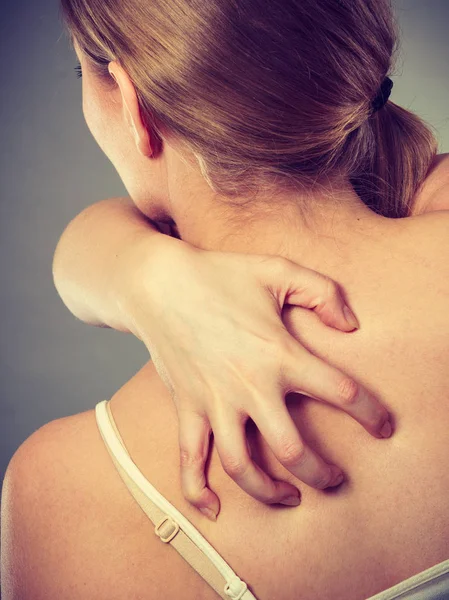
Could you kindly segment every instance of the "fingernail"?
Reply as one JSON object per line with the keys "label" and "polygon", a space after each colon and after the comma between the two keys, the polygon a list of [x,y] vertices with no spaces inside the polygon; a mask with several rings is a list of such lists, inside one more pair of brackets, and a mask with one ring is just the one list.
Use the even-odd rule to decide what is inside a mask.
{"label": "fingernail", "polygon": [[207,518],[215,522],[216,522],[217,518],[215,513],[210,509],[205,507],[199,509]]}
{"label": "fingernail", "polygon": [[342,473],[340,473],[330,485],[331,487],[335,487],[339,485],[343,482],[344,478],[344,474]]}
{"label": "fingernail", "polygon": [[347,305],[344,305],[343,310],[346,319],[349,324],[352,328],[359,329],[360,326],[354,314],[351,310]]}
{"label": "fingernail", "polygon": [[329,482],[329,487],[334,487],[341,484],[344,480],[344,476],[343,472],[337,467],[333,466],[331,468],[333,472],[334,476],[330,483]]}
{"label": "fingernail", "polygon": [[291,495],[281,500],[280,503],[285,505],[292,506],[297,506],[299,505],[301,501],[299,495]]}
{"label": "fingernail", "polygon": [[389,421],[386,421],[380,431],[380,433],[383,438],[387,438],[391,436],[392,430],[392,429],[391,425]]}

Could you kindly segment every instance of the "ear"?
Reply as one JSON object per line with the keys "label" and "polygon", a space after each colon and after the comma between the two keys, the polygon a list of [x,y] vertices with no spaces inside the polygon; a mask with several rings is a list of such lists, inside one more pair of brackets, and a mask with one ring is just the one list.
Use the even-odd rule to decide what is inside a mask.
{"label": "ear", "polygon": [[125,121],[128,125],[135,140],[136,145],[140,153],[145,156],[150,157],[155,153],[156,145],[156,138],[151,139],[150,134],[142,119],[136,91],[134,85],[126,72],[117,61],[113,61],[108,64],[108,69],[111,76],[116,82],[119,88],[121,95]]}

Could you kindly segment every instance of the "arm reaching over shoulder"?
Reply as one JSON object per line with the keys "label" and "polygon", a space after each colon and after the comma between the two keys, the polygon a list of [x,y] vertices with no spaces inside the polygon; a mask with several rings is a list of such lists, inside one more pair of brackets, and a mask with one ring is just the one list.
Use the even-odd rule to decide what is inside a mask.
{"label": "arm reaching over shoulder", "polygon": [[[153,258],[157,260],[159,244],[165,237],[157,230],[157,225],[138,210],[129,198],[119,197],[100,201],[86,208],[70,222],[62,234],[55,251],[52,268],[55,287],[64,303],[73,315],[85,322],[95,326],[112,328],[124,332],[130,332],[119,309],[118,300],[125,291],[126,282],[123,278],[126,274],[126,270],[123,266],[129,259],[129,253],[143,237],[151,245]],[[146,260],[152,257],[146,256]]]}
{"label": "arm reaching over shoulder", "polygon": [[286,482],[273,480],[252,460],[245,434],[245,422],[251,417],[280,462],[300,480],[318,489],[338,485],[343,478],[339,468],[325,463],[301,438],[285,404],[285,393],[296,391],[329,403],[345,411],[377,438],[388,437],[391,433],[387,410],[364,389],[344,374],[307,351],[284,327],[281,316],[284,303],[313,310],[326,325],[348,332],[357,328],[357,320],[344,302],[338,286],[328,278],[281,257],[205,251],[157,231],[154,223],[142,215],[129,199],[119,198],[100,202],[87,208],[69,224],[58,243],[53,266],[55,285],[69,310],[79,318],[89,323],[131,332],[144,342],[176,406],[178,415],[182,489],[186,499],[200,510],[210,508],[216,516],[219,510],[219,498],[207,487],[204,473],[212,431],[223,468],[243,490],[262,502],[292,504],[291,497],[298,497],[298,489]]}

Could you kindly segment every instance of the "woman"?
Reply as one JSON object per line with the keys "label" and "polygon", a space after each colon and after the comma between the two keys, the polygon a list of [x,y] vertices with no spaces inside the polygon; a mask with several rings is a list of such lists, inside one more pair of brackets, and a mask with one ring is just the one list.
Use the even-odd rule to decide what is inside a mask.
{"label": "woman", "polygon": [[[337,1],[266,3],[207,3],[109,2],[64,0],[63,7],[83,72],[83,106],[88,127],[121,176],[135,205],[153,221],[175,222],[180,239],[158,238],[123,200],[102,205],[102,260],[82,260],[97,243],[81,237],[101,213],[90,210],[70,228],[55,264],[92,285],[87,299],[72,291],[74,313],[86,320],[134,332],[151,348],[153,359],[106,403],[86,413],[53,422],[32,435],[15,454],[5,477],[2,532],[7,548],[2,568],[6,598],[217,598],[297,598],[362,599],[415,576],[405,587],[430,578],[425,597],[436,597],[442,574],[448,572],[449,475],[443,465],[448,439],[448,212],[424,212],[424,207],[445,207],[449,181],[447,161],[435,166],[435,141],[420,119],[393,104],[371,113],[371,101],[390,66],[395,34],[388,2]],[[281,264],[268,255],[278,255],[340,282],[360,321],[360,329],[348,334],[326,328],[310,311],[290,310],[285,299],[320,311],[324,322],[349,332],[338,297],[324,298],[316,277],[295,291],[292,282],[268,282],[274,308],[281,309],[284,326],[318,361],[291,343],[277,320],[252,337],[272,336],[244,348],[249,361],[255,349],[258,361],[237,370],[230,349],[223,344],[219,322],[210,345],[222,348],[225,365],[241,398],[225,398],[200,383],[215,365],[203,350],[191,384],[178,373],[203,335],[195,329],[190,339],[178,314],[165,318],[162,299],[174,278],[179,298],[190,292],[191,312],[204,302],[218,316],[222,293],[237,289],[254,321],[244,325],[250,331],[267,296],[245,293],[265,264],[275,270]],[[206,446],[206,413],[213,433],[204,504],[221,501],[218,521],[208,521],[184,497],[178,469],[179,448],[193,444],[177,437],[193,430]],[[217,284],[207,299],[196,296],[182,282],[208,281],[215,268]],[[285,509],[275,504],[295,487],[301,488],[301,507]],[[261,469],[237,462],[245,453],[242,428],[248,413],[248,452]],[[178,353],[175,359],[158,320],[173,324]],[[361,385],[346,384],[346,402],[334,400],[343,372]],[[377,440],[389,410],[395,431],[391,439]],[[275,391],[265,369],[277,362],[280,386]],[[145,511],[157,519],[156,531],[181,554],[162,546]],[[288,410],[274,400],[289,380]],[[204,561],[182,533],[182,528],[213,561]],[[158,506],[181,523],[181,532],[162,519]],[[337,474],[325,464],[342,466],[346,480],[339,487]],[[65,276],[63,296],[81,280]],[[169,269],[174,265],[188,273],[179,281]],[[147,297],[159,311],[150,322]],[[263,470],[276,482],[267,493]],[[96,295],[102,299],[101,310],[91,316]],[[195,470],[197,479],[206,455],[204,450]],[[206,384],[224,377],[216,370]],[[295,439],[287,413],[300,433]],[[192,404],[200,390],[201,410]],[[154,244],[165,254],[154,259]],[[113,223],[121,238],[111,239]],[[399,597],[397,588],[382,597]],[[142,285],[143,276],[157,279]],[[205,537],[198,536],[184,517]]]}

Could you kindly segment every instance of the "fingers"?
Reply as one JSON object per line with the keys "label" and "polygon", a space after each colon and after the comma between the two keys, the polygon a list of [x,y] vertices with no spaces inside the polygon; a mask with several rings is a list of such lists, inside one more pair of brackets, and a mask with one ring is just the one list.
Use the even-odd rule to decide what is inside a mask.
{"label": "fingers", "polygon": [[378,438],[385,438],[391,436],[391,425],[388,412],[377,399],[364,388],[342,372],[326,363],[306,350],[289,335],[287,345],[291,348],[287,351],[285,361],[283,365],[283,374],[290,390],[300,393],[304,393],[316,399],[323,400],[344,411],[356,420],[372,435]]}
{"label": "fingers", "polygon": [[[184,496],[191,504],[199,509],[211,520],[215,520],[220,508],[220,503],[218,497],[207,486],[205,474],[205,465],[208,456],[209,448],[210,427],[206,418],[192,410],[178,409],[181,480],[181,485]],[[209,509],[212,513],[207,512],[201,509]]]}
{"label": "fingers", "polygon": [[252,417],[271,450],[282,465],[296,477],[311,487],[319,489],[338,485],[342,482],[344,477],[342,471],[334,465],[329,465],[310,448],[304,443],[288,410],[284,403],[280,403],[275,408],[266,408],[258,414]]}
{"label": "fingers", "polygon": [[[211,423],[214,433],[214,440],[224,470],[243,490],[256,499],[266,504],[283,503],[291,506],[300,504],[298,489],[286,482],[274,480],[261,469],[250,457],[246,441],[246,432],[243,420],[237,413],[226,413],[222,412],[219,416],[215,415],[215,421]],[[295,498],[290,501],[291,497]]]}
{"label": "fingers", "polygon": [[[313,270],[302,267],[287,259],[280,257],[275,257],[272,261],[264,262],[264,268],[269,269],[270,281],[270,289],[282,307],[284,303],[295,305],[313,310],[319,317],[324,324],[346,332],[359,328],[359,324],[354,314],[344,301],[339,285],[328,277]],[[266,271],[263,278],[267,279]]]}

